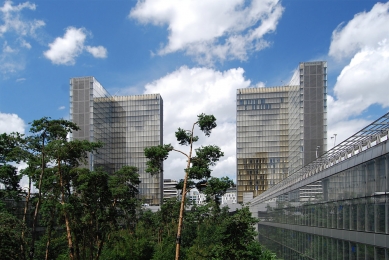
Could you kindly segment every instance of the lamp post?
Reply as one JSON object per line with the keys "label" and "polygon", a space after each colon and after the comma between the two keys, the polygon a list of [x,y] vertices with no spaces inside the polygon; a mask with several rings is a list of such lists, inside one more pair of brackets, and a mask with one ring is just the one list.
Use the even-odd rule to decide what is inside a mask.
{"label": "lamp post", "polygon": [[317,146],[316,149],[316,158],[318,158],[318,150],[320,147],[321,146]]}

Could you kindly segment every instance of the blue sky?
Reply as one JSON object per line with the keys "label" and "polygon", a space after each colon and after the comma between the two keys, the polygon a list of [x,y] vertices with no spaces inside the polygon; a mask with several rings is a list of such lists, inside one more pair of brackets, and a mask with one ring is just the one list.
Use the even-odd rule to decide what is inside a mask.
{"label": "blue sky", "polygon": [[[321,60],[328,61],[328,148],[332,147],[331,136],[336,133],[338,143],[388,111],[389,101],[389,3],[366,0],[273,0],[251,1],[232,0],[164,1],[147,0],[139,1],[104,0],[98,1],[84,0],[0,1],[0,132],[28,132],[28,123],[44,116],[55,118],[69,118],[69,78],[81,76],[93,76],[113,95],[127,95],[149,93],[160,93],[164,99],[165,111],[165,142],[175,144],[173,131],[179,127],[188,127],[200,112],[216,114],[219,124],[214,136],[203,141],[219,144],[225,152],[225,157],[214,170],[216,176],[229,176],[235,179],[235,96],[237,88],[282,85],[288,83],[299,62]],[[186,160],[177,155],[168,160],[165,173],[167,178],[180,178]]]}

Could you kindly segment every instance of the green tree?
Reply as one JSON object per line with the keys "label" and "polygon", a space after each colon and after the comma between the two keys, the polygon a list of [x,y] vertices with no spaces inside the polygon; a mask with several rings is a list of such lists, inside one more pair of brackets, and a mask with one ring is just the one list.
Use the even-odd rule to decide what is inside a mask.
{"label": "green tree", "polygon": [[139,192],[137,187],[140,183],[139,175],[137,167],[132,166],[123,166],[121,169],[110,176],[108,182],[108,186],[110,190],[111,198],[111,210],[115,215],[115,226],[124,226],[128,228],[132,228],[134,227],[137,210],[140,206],[140,202],[137,196]]}
{"label": "green tree", "polygon": [[[20,181],[23,175],[18,173],[17,167],[15,165],[21,161],[25,161],[28,155],[26,148],[26,140],[24,136],[18,133],[14,133],[8,134],[4,133],[0,135],[0,182],[3,186],[3,189],[0,189],[0,210],[3,211],[7,210],[10,213],[15,213],[20,211],[18,206],[19,202],[23,196],[23,192],[19,184]],[[15,229],[21,231],[20,241],[21,241],[19,249],[21,253],[15,251],[14,255],[17,255],[24,259],[24,255],[25,241],[24,236],[26,229]],[[23,226],[25,226],[25,217],[23,217]],[[5,205],[4,202],[8,202]]]}
{"label": "green tree", "polygon": [[196,184],[196,187],[206,195],[206,199],[208,202],[213,198],[214,198],[217,206],[219,209],[221,202],[221,197],[226,193],[227,189],[233,186],[234,184],[232,180],[227,177],[218,178],[214,177],[209,178],[211,179],[201,181]]}
{"label": "green tree", "polygon": [[80,259],[98,259],[101,257],[103,248],[109,237],[114,231],[128,227],[134,224],[136,208],[140,203],[136,198],[138,191],[136,187],[140,182],[138,171],[136,167],[125,166],[113,175],[109,175],[101,168],[94,171],[79,168],[72,170],[72,188],[73,192],[68,199],[72,205],[69,215],[71,220],[74,240],[75,256]]}
{"label": "green tree", "polygon": [[14,133],[8,134],[4,133],[0,135],[0,183],[5,187],[0,190],[0,199],[9,199],[18,200],[22,191],[19,183],[22,175],[18,174],[17,168],[15,167],[15,163],[19,163],[20,161],[24,160],[26,156],[26,152],[23,148],[25,144],[24,136],[18,133]]}
{"label": "green tree", "polygon": [[30,132],[33,134],[28,139],[30,152],[31,152],[29,166],[36,165],[38,160],[40,163],[40,169],[38,165],[40,173],[35,179],[37,183],[38,194],[37,195],[37,200],[33,217],[32,230],[32,237],[29,255],[30,259],[34,258],[36,234],[37,221],[42,199],[42,184],[44,180],[44,176],[47,166],[46,166],[49,161],[56,160],[52,156],[48,155],[46,150],[48,145],[55,141],[64,143],[67,142],[67,135],[73,131],[79,130],[77,125],[69,121],[63,119],[53,120],[47,117],[44,117],[38,120],[34,120],[31,124]]}
{"label": "green tree", "polygon": [[233,213],[229,213],[226,206],[219,211],[212,211],[216,214],[210,214],[203,219],[198,226],[197,235],[192,244],[187,251],[186,256],[188,260],[209,259],[257,259],[270,260],[275,258],[274,254],[262,248],[260,244],[255,239],[256,233],[253,226],[258,220],[252,217],[250,212],[247,207],[241,209]]}
{"label": "green tree", "polygon": [[181,205],[177,230],[176,245],[176,254],[175,259],[179,260],[182,227],[187,185],[188,179],[206,180],[211,177],[211,171],[210,167],[215,165],[215,164],[224,154],[220,149],[220,148],[214,145],[205,146],[195,149],[195,156],[192,155],[193,151],[193,143],[199,140],[198,136],[194,136],[194,128],[197,124],[202,132],[204,132],[205,136],[210,136],[212,130],[217,126],[216,119],[213,115],[206,115],[203,113],[198,116],[197,121],[193,124],[191,130],[186,130],[179,128],[175,133],[176,138],[180,145],[189,146],[189,152],[187,153],[173,148],[170,144],[153,147],[145,148],[145,155],[148,159],[146,172],[153,174],[161,173],[162,169],[163,161],[166,160],[170,151],[176,151],[187,157],[187,165],[185,169],[185,176],[183,184]]}
{"label": "green tree", "polygon": [[2,210],[0,213],[0,253],[1,259],[7,260],[16,259],[14,260],[20,259],[24,259],[24,255],[21,254],[20,247],[22,243],[22,239],[21,234],[25,229],[25,227],[21,221],[11,214]]}
{"label": "green tree", "polygon": [[55,173],[57,177],[59,185],[60,200],[61,208],[65,224],[69,250],[69,257],[72,259],[79,259],[78,250],[75,251],[74,244],[74,237],[72,235],[72,213],[77,210],[78,205],[76,196],[72,196],[72,189],[73,185],[76,180],[78,170],[77,168],[84,163],[88,156],[88,153],[95,151],[103,145],[99,143],[90,142],[85,140],[80,141],[80,140],[69,141],[61,139],[50,141],[46,148],[47,153],[53,158]]}

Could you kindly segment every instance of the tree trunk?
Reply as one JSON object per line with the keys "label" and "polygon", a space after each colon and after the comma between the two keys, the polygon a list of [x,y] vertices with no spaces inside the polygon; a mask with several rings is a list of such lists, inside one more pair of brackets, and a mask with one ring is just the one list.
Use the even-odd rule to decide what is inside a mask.
{"label": "tree trunk", "polygon": [[96,258],[94,259],[98,260],[101,254],[101,252],[104,242],[104,237],[101,237],[103,238],[99,241],[98,246],[98,250],[96,256]]}
{"label": "tree trunk", "polygon": [[45,258],[45,260],[48,260],[49,254],[49,249],[51,241],[51,233],[52,229],[51,225],[47,228],[49,228],[48,233],[48,237],[46,245]]}
{"label": "tree trunk", "polygon": [[69,251],[69,256],[71,260],[73,260],[75,259],[74,254],[73,242],[72,240],[70,223],[68,213],[67,215],[67,211],[64,206],[65,204],[65,194],[64,188],[63,177],[61,172],[60,165],[61,163],[59,157],[57,161],[58,165],[58,172],[60,181],[61,191],[61,204],[63,208],[63,213],[64,215],[66,228],[67,236]]}
{"label": "tree trunk", "polygon": [[39,178],[38,187],[38,200],[36,204],[33,218],[32,235],[31,245],[29,254],[30,260],[34,258],[35,247],[36,231],[37,219],[41,201],[41,193],[42,195],[41,189],[42,183],[45,167],[45,154],[44,150],[45,146],[45,133],[42,134],[43,139],[42,141],[41,160],[41,173]]}
{"label": "tree trunk", "polygon": [[179,260],[180,250],[181,234],[182,228],[183,218],[185,203],[186,194],[186,190],[188,175],[188,171],[190,166],[192,153],[193,143],[193,135],[194,127],[197,123],[197,122],[193,124],[191,133],[190,152],[189,150],[188,162],[186,170],[184,182],[183,186],[181,203],[180,207],[180,211],[178,227],[177,235],[176,240],[176,251],[175,260]]}
{"label": "tree trunk", "polygon": [[[26,217],[28,209],[30,197],[31,195],[31,179],[29,176],[29,181],[28,192],[26,198],[26,200],[23,215],[23,219],[22,221],[25,226],[27,226],[26,221]],[[21,236],[21,255],[25,260],[25,249],[24,247],[26,243],[25,242],[25,233],[23,229]]]}

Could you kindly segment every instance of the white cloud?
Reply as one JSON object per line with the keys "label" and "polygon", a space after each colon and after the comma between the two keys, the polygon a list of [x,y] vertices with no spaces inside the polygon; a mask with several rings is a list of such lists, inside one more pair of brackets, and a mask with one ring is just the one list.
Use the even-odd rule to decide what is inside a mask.
{"label": "white cloud", "polygon": [[[177,70],[145,86],[145,93],[160,93],[164,102],[164,143],[170,143],[176,148],[188,153],[188,147],[183,147],[178,144],[175,138],[174,132],[180,127],[184,129],[190,129],[200,113],[213,114],[217,119],[218,126],[213,131],[210,138],[205,137],[203,133],[197,128],[194,133],[200,137],[197,146],[201,145],[214,144],[220,146],[225,155],[214,169],[213,175],[218,177],[225,176],[236,179],[235,160],[235,140],[236,126],[235,122],[236,106],[234,101],[236,98],[236,89],[241,88],[245,88],[250,85],[250,81],[244,78],[244,72],[243,68],[231,69],[223,72],[205,68],[190,68],[183,66]],[[165,165],[165,178],[180,179],[184,177],[183,173],[186,166],[186,158],[180,154],[172,152]]]}
{"label": "white cloud", "polygon": [[5,133],[18,132],[24,134],[25,130],[25,123],[18,115],[14,114],[0,113],[0,134]]}
{"label": "white cloud", "polygon": [[62,110],[66,109],[65,108],[65,106],[61,106],[57,109]]}
{"label": "white cloud", "polygon": [[93,47],[91,46],[86,46],[86,51],[90,53],[96,58],[106,58],[107,56],[107,49],[102,46]]}
{"label": "white cloud", "polygon": [[200,63],[211,63],[216,59],[222,61],[228,59],[233,59],[246,60],[249,53],[254,51],[258,51],[270,45],[271,44],[262,38],[267,34],[275,31],[278,22],[281,17],[283,10],[279,0],[252,0],[247,4],[241,0],[233,0],[227,1],[219,0],[207,1],[209,0],[187,1],[173,0],[167,1],[146,0],[142,1],[138,1],[137,5],[132,9],[129,16],[143,23],[151,23],[155,25],[167,25],[169,33],[168,41],[167,45],[162,47],[158,53],[162,55],[178,51],[184,51],[189,55],[193,55]]}
{"label": "white cloud", "polygon": [[20,44],[22,45],[20,46],[27,48],[27,49],[31,49],[32,47],[30,43],[23,39],[22,39]]}
{"label": "white cloud", "polygon": [[54,42],[49,44],[50,49],[44,53],[45,57],[52,61],[54,64],[75,65],[75,58],[82,53],[86,36],[85,30],[82,28],[77,29],[73,27],[68,27],[63,37],[57,37]]}
{"label": "white cloud", "polygon": [[340,25],[332,34],[332,41],[330,46],[329,55],[339,59],[346,57],[352,57],[357,52],[367,47],[371,47],[375,48],[379,42],[386,38],[389,38],[389,2],[385,3],[376,3],[370,12],[362,12],[355,15],[353,19],[344,26]]}
{"label": "white cloud", "polygon": [[89,33],[83,28],[68,27],[63,37],[57,37],[53,42],[49,44],[50,49],[44,52],[45,57],[52,61],[52,63],[56,64],[67,65],[75,65],[75,59],[85,50],[90,53],[96,58],[105,58],[107,55],[107,50],[102,46],[95,47],[89,46],[84,46],[85,41]]}
{"label": "white cloud", "polygon": [[34,35],[36,30],[41,27],[46,24],[41,20],[24,20],[21,14],[23,9],[35,10],[37,5],[26,2],[17,5],[13,5],[12,1],[5,1],[3,6],[0,9],[1,18],[2,24],[0,24],[0,36],[1,36],[8,32],[14,32],[21,36]]}
{"label": "white cloud", "polygon": [[[375,4],[371,11],[357,14],[346,26],[337,28],[333,33],[329,55],[338,59],[347,58],[351,58],[349,64],[344,67],[337,79],[334,89],[334,97],[328,95],[328,114],[329,136],[337,132],[340,141],[345,138],[350,136],[371,122],[358,118],[361,114],[371,106],[377,104],[384,108],[389,107],[389,99],[387,98],[389,77],[389,2],[385,4],[379,3]],[[328,147],[332,147],[329,140]]]}
{"label": "white cloud", "polygon": [[20,47],[31,49],[31,44],[26,41],[26,38],[29,38],[40,39],[36,34],[38,29],[45,25],[44,21],[35,19],[33,20],[24,18],[22,14],[24,10],[30,10],[34,11],[36,8],[35,4],[32,4],[28,2],[21,3],[17,5],[13,5],[12,1],[5,1],[3,6],[0,6],[0,43],[2,38],[8,39],[3,41],[3,48],[0,54],[0,72],[4,74],[12,73],[25,68],[25,63],[23,55],[20,51]]}
{"label": "white cloud", "polygon": [[0,53],[0,72],[4,74],[5,75],[9,73],[14,73],[18,71],[23,70],[25,67],[25,61],[23,56],[18,55],[17,56],[18,52],[7,45],[8,46],[3,46],[2,53]]}
{"label": "white cloud", "polygon": [[3,49],[2,50],[3,54],[6,54],[16,52],[16,50],[12,49],[13,48],[9,46],[6,40],[3,45]]}
{"label": "white cloud", "polygon": [[366,48],[356,54],[351,61],[342,71],[338,77],[334,89],[337,100],[333,101],[333,108],[329,110],[329,118],[331,121],[338,121],[346,119],[352,116],[358,115],[373,104],[378,104],[384,107],[389,107],[388,91],[389,73],[389,42],[383,41],[379,47],[374,49],[370,48]]}

